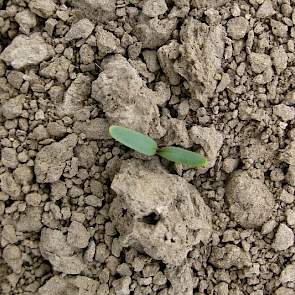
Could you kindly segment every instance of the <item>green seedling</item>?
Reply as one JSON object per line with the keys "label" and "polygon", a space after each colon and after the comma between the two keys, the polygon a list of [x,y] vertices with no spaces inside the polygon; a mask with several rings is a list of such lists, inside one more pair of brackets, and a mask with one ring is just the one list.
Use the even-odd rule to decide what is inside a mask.
{"label": "green seedling", "polygon": [[157,154],[166,159],[170,161],[172,161],[179,164],[183,164],[189,167],[203,167],[207,165],[207,161],[206,157],[201,154],[187,150],[184,149],[179,147],[169,146],[170,147],[166,147],[160,148],[157,152]]}
{"label": "green seedling", "polygon": [[112,137],[119,142],[130,148],[143,154],[149,156],[155,155],[157,151],[157,143],[151,138],[139,132],[123,127],[113,125],[109,127],[109,132]]}
{"label": "green seedling", "polygon": [[113,138],[122,144],[128,147],[145,155],[151,156],[157,154],[162,157],[170,161],[181,164],[185,165],[191,168],[203,167],[207,165],[207,161],[206,157],[198,153],[186,150],[182,148],[173,146],[158,148],[157,143],[153,139],[148,136],[134,130],[119,126],[112,125],[109,129],[109,132],[112,138]]}

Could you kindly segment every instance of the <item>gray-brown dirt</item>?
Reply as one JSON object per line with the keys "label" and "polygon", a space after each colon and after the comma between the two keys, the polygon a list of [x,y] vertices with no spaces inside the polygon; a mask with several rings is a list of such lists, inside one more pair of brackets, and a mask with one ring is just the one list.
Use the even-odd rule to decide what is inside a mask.
{"label": "gray-brown dirt", "polygon": [[[295,68],[295,0],[0,0],[0,295],[7,295],[247,295],[295,295]],[[153,157],[144,157],[114,142],[108,134],[108,126],[115,123],[138,130],[155,138],[159,145],[177,145],[204,153],[208,158],[208,166],[203,169],[190,169]]]}

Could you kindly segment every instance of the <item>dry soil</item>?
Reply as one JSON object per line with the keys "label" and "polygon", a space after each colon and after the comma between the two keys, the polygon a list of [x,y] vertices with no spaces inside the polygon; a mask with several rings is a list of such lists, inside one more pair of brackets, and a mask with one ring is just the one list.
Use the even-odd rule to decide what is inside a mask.
{"label": "dry soil", "polygon": [[[295,0],[0,0],[0,295],[7,295],[248,295],[295,295],[295,76]],[[208,158],[208,167],[201,169],[190,169],[153,157],[145,157],[122,146],[108,136],[109,124],[117,124],[138,130],[156,139],[159,145],[176,145],[204,153]]]}

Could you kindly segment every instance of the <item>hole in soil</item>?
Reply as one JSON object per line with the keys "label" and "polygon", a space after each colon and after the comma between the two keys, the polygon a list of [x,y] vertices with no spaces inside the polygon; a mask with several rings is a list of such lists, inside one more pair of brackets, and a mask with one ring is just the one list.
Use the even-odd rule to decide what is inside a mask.
{"label": "hole in soil", "polygon": [[142,222],[147,223],[145,224],[155,225],[157,224],[161,217],[160,216],[160,215],[154,212],[150,213],[149,215],[145,216],[142,218]]}
{"label": "hole in soil", "polygon": [[124,216],[127,215],[128,211],[126,208],[123,208],[122,211],[122,217],[126,217]]}
{"label": "hole in soil", "polygon": [[120,279],[121,277],[122,276],[118,273],[115,273],[114,276],[115,279]]}
{"label": "hole in soil", "polygon": [[164,272],[166,268],[166,264],[161,261],[158,261],[160,268],[159,270],[163,272]]}

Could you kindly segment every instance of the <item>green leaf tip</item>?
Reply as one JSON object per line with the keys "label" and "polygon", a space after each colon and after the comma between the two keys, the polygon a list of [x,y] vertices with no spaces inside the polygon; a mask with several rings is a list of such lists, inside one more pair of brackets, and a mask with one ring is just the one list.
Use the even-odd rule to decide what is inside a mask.
{"label": "green leaf tip", "polygon": [[111,125],[109,128],[109,132],[112,138],[113,138],[122,144],[132,149],[148,156],[151,156],[156,154],[157,150],[157,143],[150,137],[134,130],[128,128],[115,125]]}
{"label": "green leaf tip", "polygon": [[204,155],[184,149],[179,147],[170,146],[168,147],[164,147],[159,149],[157,153],[157,154],[166,159],[174,162],[183,164],[191,168],[196,168],[205,167],[208,163],[207,159]]}

